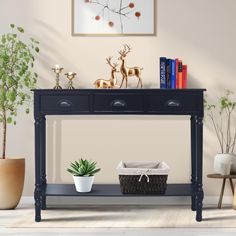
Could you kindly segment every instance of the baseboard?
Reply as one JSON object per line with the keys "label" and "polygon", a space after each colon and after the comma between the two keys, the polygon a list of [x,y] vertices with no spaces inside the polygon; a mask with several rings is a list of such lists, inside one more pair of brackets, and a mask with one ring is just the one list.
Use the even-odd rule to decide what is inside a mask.
{"label": "baseboard", "polygon": [[32,196],[22,196],[19,203],[21,205],[30,205],[34,204],[34,197]]}
{"label": "baseboard", "polygon": [[[125,198],[115,197],[92,197],[88,198],[84,197],[47,197],[47,205],[190,205],[191,201],[190,197],[135,197],[129,197]],[[208,205],[217,205],[219,197],[215,196],[205,196],[203,204]],[[32,196],[23,196],[21,199],[20,204],[25,205],[34,205],[34,200]],[[231,196],[224,196],[222,204],[231,205],[233,200]]]}
{"label": "baseboard", "polygon": [[[219,198],[218,196],[206,196],[204,199],[203,203],[207,205],[210,204],[208,205],[213,204],[218,204]],[[233,197],[231,196],[224,196],[222,202],[222,206],[223,204],[232,205],[233,203]]]}

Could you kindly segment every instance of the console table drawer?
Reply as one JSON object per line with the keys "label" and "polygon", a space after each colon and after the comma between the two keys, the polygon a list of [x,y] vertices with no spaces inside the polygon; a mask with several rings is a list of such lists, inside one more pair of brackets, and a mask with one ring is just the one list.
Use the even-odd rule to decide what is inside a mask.
{"label": "console table drawer", "polygon": [[144,110],[144,102],[143,95],[131,94],[98,94],[94,95],[94,111],[102,111],[109,112],[114,111],[135,112],[133,111],[139,112],[143,112]]}
{"label": "console table drawer", "polygon": [[154,95],[154,94],[149,96],[149,110],[152,111],[170,112],[177,112],[188,111],[190,112],[199,111],[200,108],[199,103],[199,98],[197,95],[193,94],[188,94],[186,97],[186,93],[183,97],[181,94],[173,95],[162,95],[164,96],[158,95]]}
{"label": "console table drawer", "polygon": [[79,111],[84,112],[89,111],[89,99],[88,95],[75,95],[67,96],[63,95],[65,96],[42,96],[41,99],[41,110],[44,112],[81,112]]}

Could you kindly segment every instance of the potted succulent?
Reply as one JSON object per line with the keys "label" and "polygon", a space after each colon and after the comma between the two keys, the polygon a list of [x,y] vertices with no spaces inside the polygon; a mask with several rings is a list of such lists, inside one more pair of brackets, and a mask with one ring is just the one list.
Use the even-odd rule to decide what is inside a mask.
{"label": "potted succulent", "polygon": [[235,174],[236,172],[236,155],[234,154],[234,150],[236,142],[236,132],[235,121],[234,121],[236,113],[236,101],[233,97],[233,91],[226,90],[224,96],[220,97],[218,105],[210,104],[206,104],[207,113],[213,125],[214,129],[220,148],[220,152],[215,156],[214,161],[214,171],[217,173],[223,173],[226,171],[222,170],[222,166],[227,165],[231,165],[230,173]]}
{"label": "potted succulent", "polygon": [[76,160],[75,162],[70,164],[70,168],[67,169],[67,171],[73,175],[73,179],[75,184],[76,190],[78,192],[90,192],[92,188],[92,185],[94,181],[94,174],[100,171],[101,170],[100,168],[96,168],[97,163],[95,162],[84,159],[81,158],[78,162]]}
{"label": "potted succulent", "polygon": [[12,32],[4,34],[0,36],[0,122],[2,125],[2,144],[0,156],[0,209],[12,209],[16,207],[21,197],[24,182],[25,164],[25,158],[11,158],[6,155],[7,133],[7,126],[11,124],[15,125],[16,121],[15,119],[17,115],[18,107],[23,105],[27,105],[25,112],[29,114],[29,102],[31,98],[30,90],[36,87],[35,86],[37,81],[37,74],[33,72],[34,60],[33,52],[39,52],[38,46],[39,42],[32,38],[29,40],[23,41],[24,28],[20,27],[17,27],[13,24],[10,25]]}

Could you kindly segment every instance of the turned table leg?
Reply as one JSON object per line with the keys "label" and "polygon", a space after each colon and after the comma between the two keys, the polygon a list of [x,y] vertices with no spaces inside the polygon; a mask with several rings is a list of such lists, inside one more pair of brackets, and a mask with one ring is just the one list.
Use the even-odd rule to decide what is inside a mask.
{"label": "turned table leg", "polygon": [[203,144],[203,121],[202,123],[203,118],[201,117],[196,116],[195,119],[195,123],[196,127],[195,131],[196,131],[195,135],[196,155],[196,187],[195,191],[196,197],[196,221],[200,222],[201,220],[202,222],[202,216],[203,198],[204,194],[203,192],[202,177],[203,157],[203,148],[202,150]]}

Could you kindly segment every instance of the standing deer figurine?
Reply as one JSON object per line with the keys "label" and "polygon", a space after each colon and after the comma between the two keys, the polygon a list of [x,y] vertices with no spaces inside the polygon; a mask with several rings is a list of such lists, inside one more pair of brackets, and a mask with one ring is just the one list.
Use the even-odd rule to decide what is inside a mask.
{"label": "standing deer figurine", "polygon": [[120,68],[120,71],[122,75],[122,81],[120,87],[121,88],[123,84],[123,83],[125,79],[126,84],[126,88],[127,88],[128,78],[132,76],[136,76],[136,77],[139,81],[138,80],[137,88],[139,87],[139,83],[141,88],[142,88],[141,72],[143,69],[144,68],[136,67],[127,67],[125,62],[125,58],[128,53],[131,52],[131,47],[129,45],[125,44],[124,46],[124,50],[120,50],[118,53],[120,54],[120,57],[117,59],[122,61]]}
{"label": "standing deer figurine", "polygon": [[117,69],[118,64],[116,63],[112,63],[111,61],[112,57],[108,57],[110,58],[106,58],[107,64],[112,68],[111,73],[111,78],[109,80],[99,79],[94,82],[95,88],[113,88],[117,87],[117,79],[115,73],[118,72]]}

